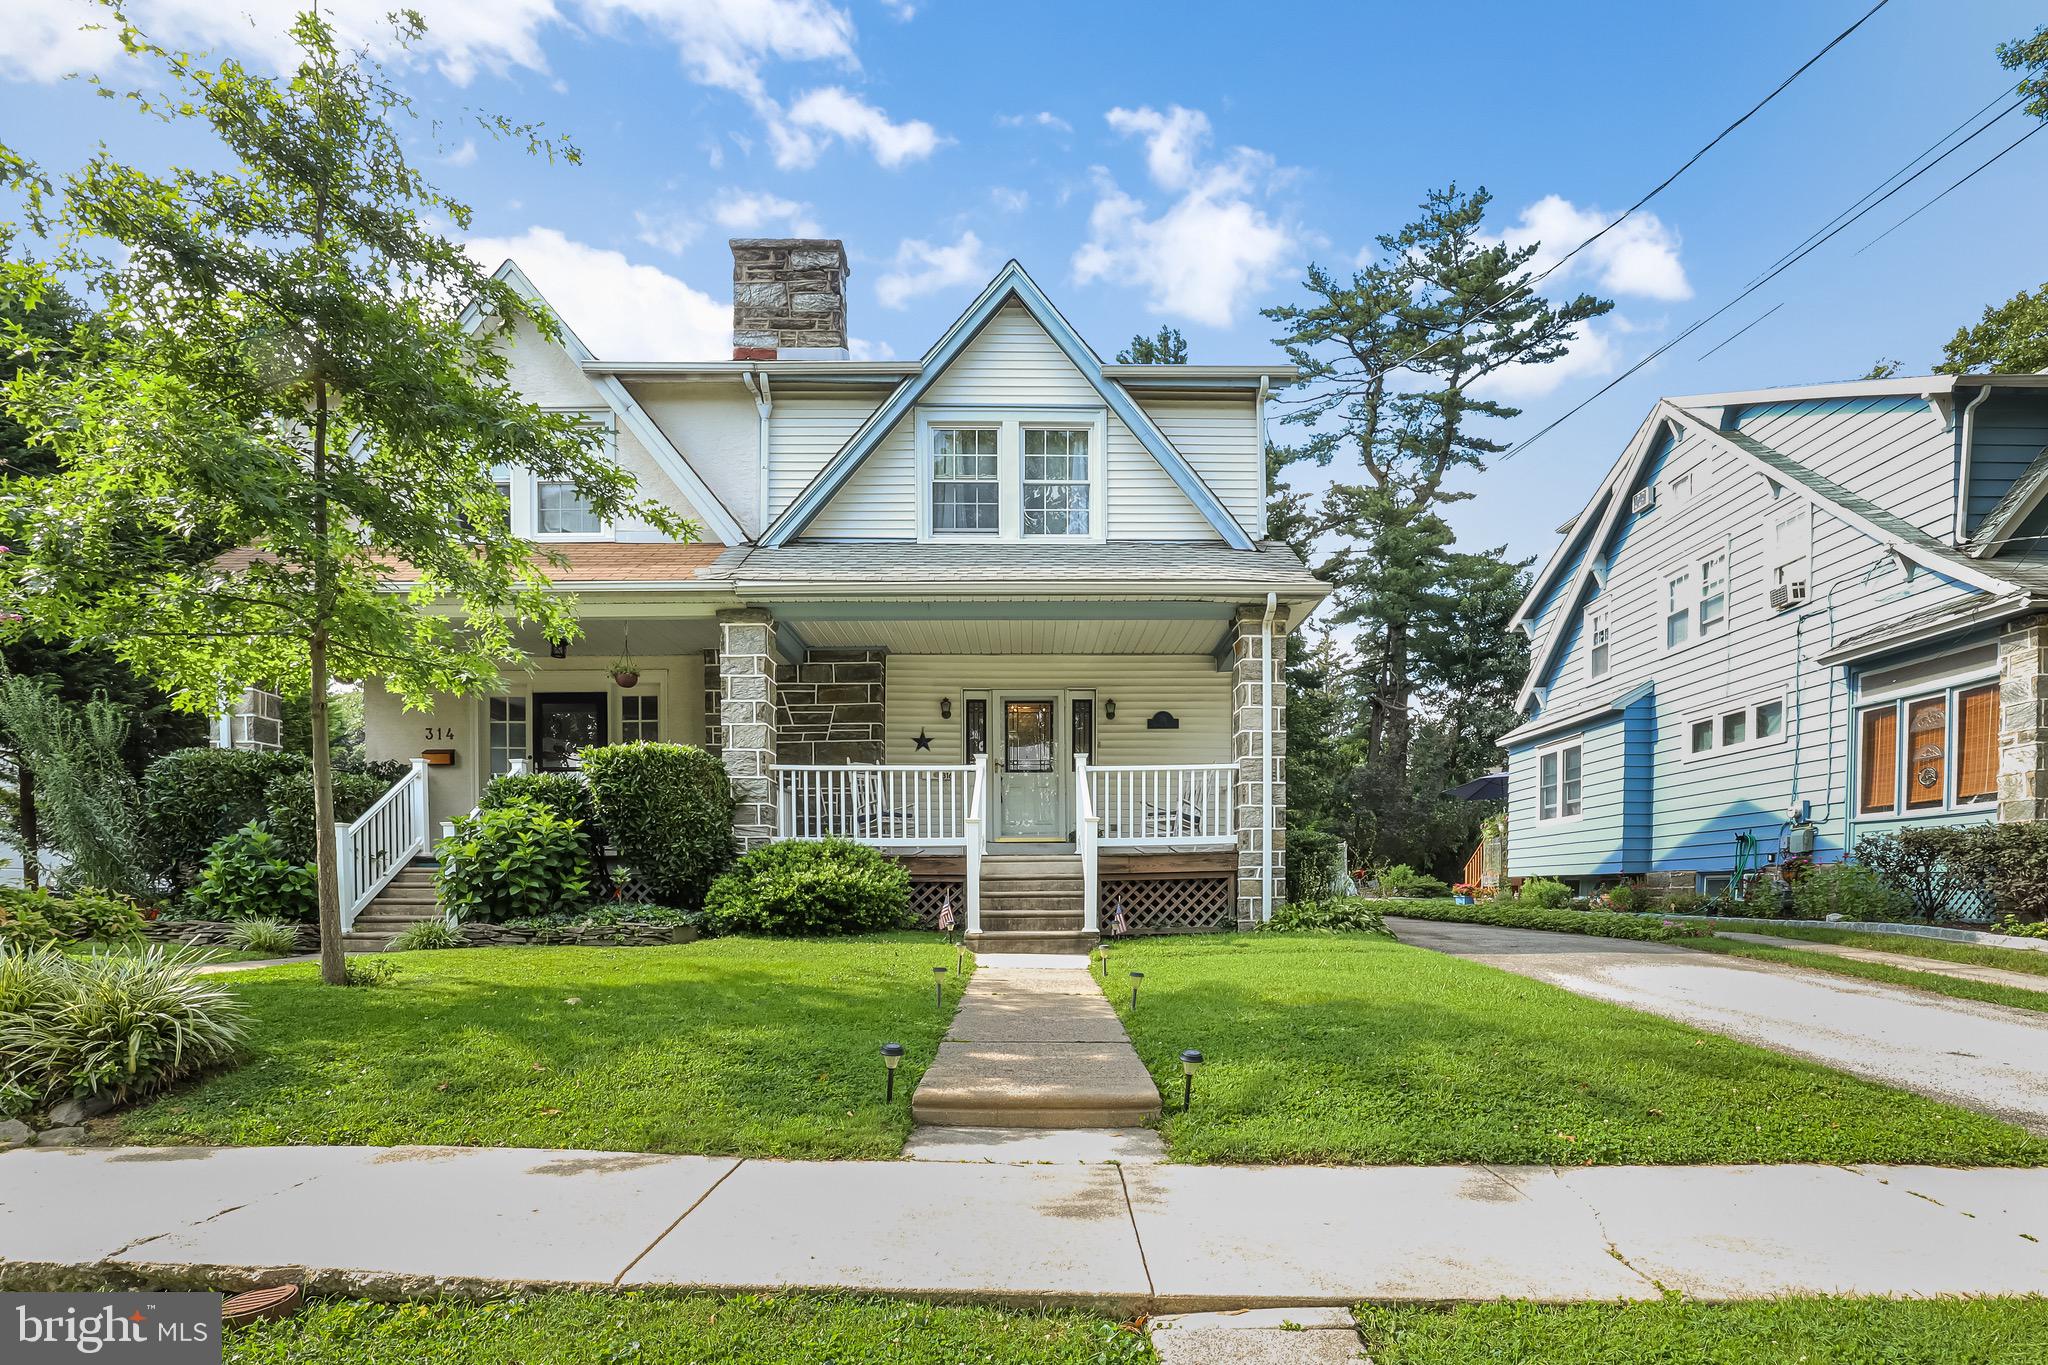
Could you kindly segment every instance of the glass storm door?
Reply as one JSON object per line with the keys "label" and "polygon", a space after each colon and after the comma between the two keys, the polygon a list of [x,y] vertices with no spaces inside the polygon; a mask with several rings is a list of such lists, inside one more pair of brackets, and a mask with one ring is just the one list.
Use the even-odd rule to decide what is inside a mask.
{"label": "glass storm door", "polygon": [[535,756],[538,768],[544,771],[570,771],[580,766],[578,756],[582,748],[603,745],[606,741],[607,696],[603,693],[582,694],[538,694],[533,697]]}
{"label": "glass storm door", "polygon": [[1063,839],[1061,777],[1056,760],[1055,703],[1051,700],[1003,700],[1003,754],[999,782],[999,839]]}

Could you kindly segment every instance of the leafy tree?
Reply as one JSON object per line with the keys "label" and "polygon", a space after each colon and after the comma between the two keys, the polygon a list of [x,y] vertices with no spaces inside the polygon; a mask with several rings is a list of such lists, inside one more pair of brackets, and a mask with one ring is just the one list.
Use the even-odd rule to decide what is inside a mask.
{"label": "leafy tree", "polygon": [[1188,355],[1186,341],[1178,330],[1169,326],[1162,326],[1155,336],[1134,335],[1130,344],[1116,355],[1115,364],[1188,364]]}
{"label": "leafy tree", "polygon": [[1902,362],[1894,359],[1881,359],[1877,361],[1864,373],[1858,377],[1865,381],[1889,379],[1899,374],[1902,368]]}
{"label": "leafy tree", "polygon": [[2048,369],[2048,282],[2035,291],[2022,291],[2003,303],[1985,308],[1978,324],[1962,328],[1946,343],[1937,372],[1955,374],[1976,372],[2027,373]]}
{"label": "leafy tree", "polygon": [[[569,415],[548,413],[518,397],[490,333],[499,326],[559,336],[558,322],[476,266],[438,227],[468,228],[469,209],[435,190],[408,161],[401,129],[413,106],[372,59],[339,53],[331,27],[312,13],[293,21],[296,67],[282,79],[160,47],[112,11],[126,49],[156,69],[147,87],[113,96],[164,122],[201,124],[215,139],[218,165],[150,174],[104,149],[57,183],[0,147],[0,168],[24,194],[33,226],[54,244],[48,261],[9,260],[0,269],[0,291],[32,306],[59,272],[81,279],[102,308],[66,338],[63,357],[16,330],[7,338],[37,359],[6,390],[15,415],[58,468],[7,488],[3,508],[22,541],[0,570],[0,587],[27,630],[101,645],[199,711],[221,694],[259,681],[307,698],[311,733],[329,733],[329,681],[377,675],[406,700],[486,689],[514,659],[513,628],[530,621],[550,640],[574,636],[573,604],[550,591],[533,547],[512,537],[489,469],[507,463],[568,484],[606,521],[637,515],[676,535],[690,531],[602,456],[598,434]],[[312,744],[323,979],[343,983],[331,754]],[[576,153],[534,127],[491,116],[483,128],[549,157]],[[195,568],[183,553],[195,538],[241,547]],[[420,36],[416,14],[393,17],[401,45]],[[412,588],[389,590],[396,564]]]}
{"label": "leafy tree", "polygon": [[2023,112],[2039,118],[2048,119],[2048,25],[2043,25],[2028,37],[2003,43],[1996,49],[2000,62],[2006,69],[2024,72],[2017,91],[2030,100]]}
{"label": "leafy tree", "polygon": [[35,832],[65,854],[73,870],[86,883],[104,890],[132,896],[146,893],[140,848],[140,801],[137,783],[122,761],[130,725],[124,712],[101,695],[78,707],[65,702],[45,682],[17,675],[0,677],[0,723],[17,749],[21,770],[32,774],[37,793]]}

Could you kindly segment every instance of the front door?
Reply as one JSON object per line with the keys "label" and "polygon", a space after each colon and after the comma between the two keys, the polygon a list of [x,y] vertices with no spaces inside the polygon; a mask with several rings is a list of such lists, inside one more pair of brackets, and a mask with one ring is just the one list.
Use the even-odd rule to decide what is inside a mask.
{"label": "front door", "polygon": [[603,745],[606,741],[608,697],[601,693],[534,694],[533,701],[536,766],[542,771],[570,771],[580,766],[578,756],[583,748]]}
{"label": "front door", "polygon": [[998,838],[1016,840],[1058,840],[1064,838],[1061,776],[1056,759],[1056,705],[1054,699],[1006,699],[1002,699],[1003,743],[998,779]]}

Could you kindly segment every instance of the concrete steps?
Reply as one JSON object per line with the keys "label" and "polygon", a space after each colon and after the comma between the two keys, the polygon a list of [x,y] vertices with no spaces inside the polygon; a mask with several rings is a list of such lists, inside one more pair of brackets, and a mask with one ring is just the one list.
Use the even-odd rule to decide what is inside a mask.
{"label": "concrete steps", "polygon": [[431,863],[416,861],[399,871],[357,917],[350,931],[343,938],[344,952],[360,953],[384,951],[391,939],[415,923],[441,917],[435,886],[435,866]]}
{"label": "concrete steps", "polygon": [[982,862],[981,903],[981,932],[967,936],[967,947],[979,952],[1033,954],[1087,954],[1099,943],[1099,935],[1082,932],[1084,880],[1078,854],[993,855]]}

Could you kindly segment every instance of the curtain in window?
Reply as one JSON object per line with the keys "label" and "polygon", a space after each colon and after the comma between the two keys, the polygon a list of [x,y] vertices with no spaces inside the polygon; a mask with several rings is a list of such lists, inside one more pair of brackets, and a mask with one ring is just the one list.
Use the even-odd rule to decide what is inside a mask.
{"label": "curtain in window", "polygon": [[1860,771],[1860,810],[1865,813],[1880,813],[1895,810],[1897,759],[1897,713],[1895,708],[1888,707],[1864,712],[1861,720]]}
{"label": "curtain in window", "polygon": [[1969,690],[1958,694],[1958,712],[1956,800],[1960,803],[1990,800],[1996,798],[1998,770],[1998,688],[1994,685]]}
{"label": "curtain in window", "polygon": [[1945,696],[1914,701],[1908,707],[1908,808],[1939,807],[1945,803],[1947,766],[1947,709]]}

